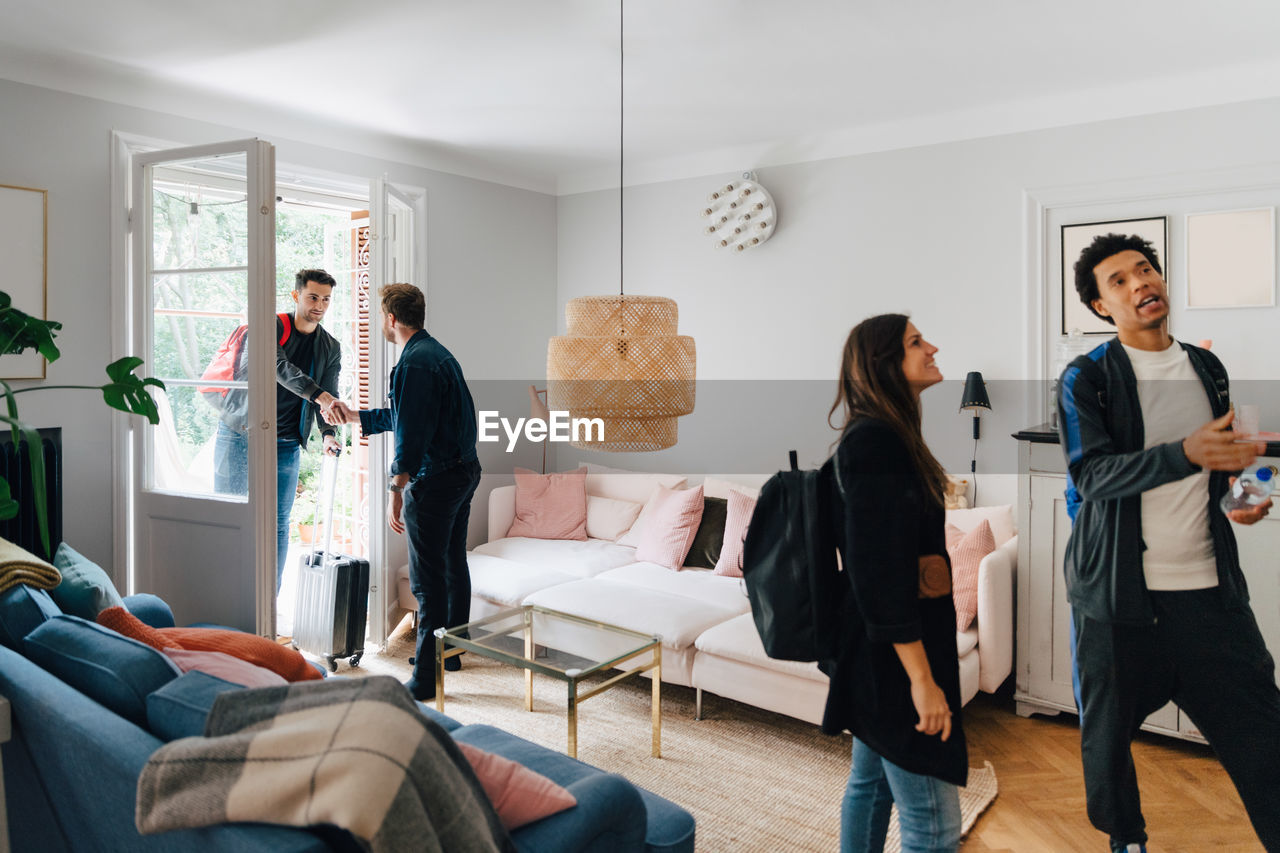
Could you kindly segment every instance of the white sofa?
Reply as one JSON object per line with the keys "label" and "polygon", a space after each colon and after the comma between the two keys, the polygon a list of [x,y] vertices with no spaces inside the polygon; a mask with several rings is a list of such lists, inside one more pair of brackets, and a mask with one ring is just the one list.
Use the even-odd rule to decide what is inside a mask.
{"label": "white sofa", "polygon": [[[827,692],[827,679],[814,664],[768,659],[757,634],[742,580],[691,567],[677,573],[656,564],[635,561],[635,549],[604,540],[566,541],[505,537],[514,518],[515,486],[496,488],[489,496],[489,541],[469,552],[473,619],[525,602],[663,637],[662,681],[696,688],[699,717],[705,692],[820,724]],[[1012,671],[1014,584],[1017,550],[1011,507],[947,510],[948,521],[964,531],[988,518],[998,547],[982,561],[979,571],[978,614],[973,627],[958,635],[962,700],[967,703],[979,689],[993,693]],[[598,489],[615,496],[607,477],[628,477],[622,491],[645,491],[639,473],[597,474],[588,478],[588,494]],[[408,592],[407,567],[403,568],[400,586],[400,604],[411,611],[417,603]],[[707,496],[725,497],[725,478],[707,478]],[[767,478],[737,476],[729,478],[752,492]]]}

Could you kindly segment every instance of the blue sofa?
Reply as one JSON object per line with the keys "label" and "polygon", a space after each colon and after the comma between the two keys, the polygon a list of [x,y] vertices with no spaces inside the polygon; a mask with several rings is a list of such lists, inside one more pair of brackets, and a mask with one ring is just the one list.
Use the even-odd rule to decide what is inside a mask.
{"label": "blue sofa", "polygon": [[[148,758],[165,740],[148,729],[146,702],[157,698],[150,684],[164,681],[170,694],[181,679],[197,677],[218,681],[199,672],[177,676],[159,671],[134,677],[131,685],[92,698],[77,687],[112,679],[110,664],[132,641],[99,626],[59,614],[56,604],[42,591],[20,586],[0,596],[0,693],[12,703],[12,740],[3,746],[2,758],[12,849],[51,851],[111,850],[130,851],[266,851],[284,853],[359,849],[351,836],[330,826],[303,830],[265,824],[233,824],[141,837],[134,826],[137,780]],[[515,760],[567,788],[578,799],[576,807],[515,830],[511,836],[520,851],[646,851],[650,853],[691,853],[694,846],[694,819],[686,810],[625,780],[491,726],[462,724],[423,705],[422,710],[458,740]],[[49,648],[65,628],[74,628],[78,643],[90,645],[72,670],[61,660],[50,672]],[[126,606],[154,627],[173,623],[167,606],[154,596],[125,598]]]}

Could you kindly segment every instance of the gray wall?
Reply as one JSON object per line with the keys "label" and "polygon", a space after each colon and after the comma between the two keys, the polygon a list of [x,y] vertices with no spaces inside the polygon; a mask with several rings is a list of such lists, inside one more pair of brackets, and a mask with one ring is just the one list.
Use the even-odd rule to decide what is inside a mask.
{"label": "gray wall", "polygon": [[[274,138],[278,166],[295,165],[365,180],[384,173],[392,181],[426,188],[428,209],[427,288],[431,331],[453,350],[470,376],[480,378],[522,375],[545,358],[545,341],[554,329],[556,274],[554,197],[289,139]],[[64,323],[58,339],[63,357],[48,367],[46,384],[101,384],[111,352],[110,132],[116,131],[192,144],[254,136],[253,129],[220,126],[0,80],[0,183],[47,189],[49,214],[48,317]],[[113,554],[110,410],[89,392],[52,391],[19,396],[22,418],[38,426],[60,426],[64,429],[66,539],[90,558],[110,568]]]}
{"label": "gray wall", "polygon": [[[757,178],[773,195],[780,211],[776,235],[760,248],[732,255],[713,249],[699,214],[708,193],[752,164],[727,163],[724,174],[632,187],[626,189],[626,291],[676,298],[680,308],[680,332],[696,337],[699,380],[740,380],[743,395],[758,395],[752,445],[771,444],[754,469],[768,472],[785,463],[785,449],[799,445],[816,462],[833,435],[822,426],[835,384],[805,408],[770,406],[759,380],[821,380],[833,383],[844,338],[857,320],[886,311],[908,312],[927,339],[939,346],[938,362],[949,382],[924,394],[927,437],[949,471],[967,474],[972,446],[969,418],[956,414],[965,373],[977,369],[991,382],[994,413],[985,417],[978,461],[983,505],[1016,501],[1016,447],[1008,434],[1027,425],[1023,398],[1029,390],[1025,334],[1030,303],[1023,256],[1024,190],[1219,169],[1274,161],[1280,137],[1280,102],[1270,100],[761,169]],[[617,191],[561,196],[558,207],[558,312],[574,296],[616,291],[618,279]],[[1241,313],[1239,321],[1273,342],[1276,314]],[[636,462],[654,470],[681,470],[700,449],[668,450],[673,462]],[[738,421],[710,431],[696,426],[692,418],[707,417],[701,408],[688,420],[690,435],[726,436],[747,429]],[[1175,333],[1192,341],[1201,336],[1186,322]]]}

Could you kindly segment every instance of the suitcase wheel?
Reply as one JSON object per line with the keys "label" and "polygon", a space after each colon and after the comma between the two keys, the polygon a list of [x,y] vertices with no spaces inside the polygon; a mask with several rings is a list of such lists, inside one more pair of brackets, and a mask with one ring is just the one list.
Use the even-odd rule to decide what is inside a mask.
{"label": "suitcase wheel", "polygon": [[349,659],[349,663],[351,667],[358,667],[363,653],[356,653]]}
{"label": "suitcase wheel", "polygon": [[337,663],[335,658],[330,655],[326,655],[325,660],[330,672],[337,672]]}

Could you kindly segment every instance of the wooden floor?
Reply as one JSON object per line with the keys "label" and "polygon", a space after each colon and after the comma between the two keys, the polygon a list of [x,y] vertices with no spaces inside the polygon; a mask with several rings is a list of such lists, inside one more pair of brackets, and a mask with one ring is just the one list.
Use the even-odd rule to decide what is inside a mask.
{"label": "wooden floor", "polygon": [[[964,721],[971,766],[990,761],[995,768],[1000,792],[991,807],[982,814],[962,845],[963,853],[1010,851],[1018,853],[1068,853],[1109,850],[1107,836],[1093,828],[1086,817],[1077,721],[1073,715],[1017,717],[1011,698],[980,693],[965,709]],[[1261,853],[1264,849],[1253,831],[1236,791],[1209,747],[1143,732],[1133,746],[1147,827],[1149,853]]]}

